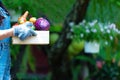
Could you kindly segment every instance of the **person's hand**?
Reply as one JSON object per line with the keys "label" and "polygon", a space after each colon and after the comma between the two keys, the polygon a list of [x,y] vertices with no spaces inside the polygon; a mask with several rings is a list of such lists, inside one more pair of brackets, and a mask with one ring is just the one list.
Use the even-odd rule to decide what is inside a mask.
{"label": "person's hand", "polygon": [[19,25],[14,26],[16,27],[12,27],[14,28],[13,33],[13,35],[18,37],[20,40],[24,40],[29,37],[32,36],[36,36],[37,35],[33,29],[31,29],[31,26],[33,26],[33,24],[29,22],[24,23]]}

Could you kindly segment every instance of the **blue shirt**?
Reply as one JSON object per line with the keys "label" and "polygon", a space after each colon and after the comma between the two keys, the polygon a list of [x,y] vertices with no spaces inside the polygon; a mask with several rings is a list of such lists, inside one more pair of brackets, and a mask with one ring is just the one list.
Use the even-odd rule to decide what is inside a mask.
{"label": "blue shirt", "polygon": [[[6,38],[2,40],[0,40],[0,80],[9,80],[10,78],[10,62],[11,64],[10,55],[10,47],[9,49],[10,45],[9,47],[10,43],[10,37]],[[10,28],[10,16],[6,14],[8,13],[4,12],[6,11],[4,10],[0,7],[0,15],[1,15],[5,17],[0,25],[0,30],[5,30]]]}

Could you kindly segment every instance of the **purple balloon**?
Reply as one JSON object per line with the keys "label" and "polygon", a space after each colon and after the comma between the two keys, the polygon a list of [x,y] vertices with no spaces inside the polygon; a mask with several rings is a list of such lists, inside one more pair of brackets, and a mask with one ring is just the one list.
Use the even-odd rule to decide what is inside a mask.
{"label": "purple balloon", "polygon": [[49,30],[50,24],[51,23],[47,22],[49,21],[43,18],[38,18],[34,24],[37,30]]}

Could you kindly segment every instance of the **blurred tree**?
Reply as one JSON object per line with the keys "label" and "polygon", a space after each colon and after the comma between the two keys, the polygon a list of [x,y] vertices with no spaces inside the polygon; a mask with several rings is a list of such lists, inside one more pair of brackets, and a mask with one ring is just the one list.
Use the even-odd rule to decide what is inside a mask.
{"label": "blurred tree", "polygon": [[[52,75],[52,79],[50,80],[72,80],[72,75],[70,67],[70,62],[68,57],[67,54],[66,50],[68,46],[71,42],[71,41],[70,37],[72,33],[71,34],[69,23],[71,22],[75,22],[73,23],[77,24],[84,19],[86,12],[88,6],[89,0],[76,0],[76,1],[68,15],[67,15],[63,25],[64,26],[61,34],[58,40],[50,49],[51,50],[48,50],[48,54],[49,54],[48,56],[50,60],[51,69]],[[50,48],[46,48],[48,49]]]}

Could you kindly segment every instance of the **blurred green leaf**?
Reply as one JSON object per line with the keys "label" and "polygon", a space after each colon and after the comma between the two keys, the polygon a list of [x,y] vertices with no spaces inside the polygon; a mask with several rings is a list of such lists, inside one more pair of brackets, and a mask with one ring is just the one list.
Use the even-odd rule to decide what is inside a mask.
{"label": "blurred green leaf", "polygon": [[95,60],[91,58],[86,56],[80,55],[81,56],[76,56],[75,59],[78,60],[83,61],[90,62],[90,64],[95,65],[96,60],[95,62]]}

